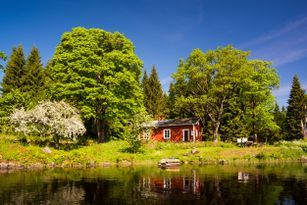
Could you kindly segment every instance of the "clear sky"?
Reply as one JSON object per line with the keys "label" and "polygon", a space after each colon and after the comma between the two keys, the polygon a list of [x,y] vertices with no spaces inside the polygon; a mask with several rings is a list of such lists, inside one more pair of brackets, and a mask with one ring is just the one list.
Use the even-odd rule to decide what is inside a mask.
{"label": "clear sky", "polygon": [[110,31],[119,31],[132,40],[136,48],[136,53],[144,63],[145,70],[150,71],[155,64],[165,91],[171,80],[170,75],[175,71],[180,58],[186,58],[194,48],[199,48],[204,51],[231,44],[237,48],[251,51],[251,58],[258,58],[272,61],[281,79],[280,89],[274,92],[280,105],[286,105],[293,75],[297,73],[303,87],[307,89],[307,0],[52,0],[0,0],[0,50],[10,56],[12,47],[22,44],[27,54],[28,54],[32,46],[38,46],[44,64],[51,58],[62,34],[78,26],[89,28],[95,27]]}

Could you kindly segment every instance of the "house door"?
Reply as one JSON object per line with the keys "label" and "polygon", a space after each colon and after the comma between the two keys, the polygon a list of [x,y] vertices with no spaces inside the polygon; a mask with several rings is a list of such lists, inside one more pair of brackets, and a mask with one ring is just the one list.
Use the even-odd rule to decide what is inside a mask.
{"label": "house door", "polygon": [[183,141],[186,142],[190,141],[190,133],[189,129],[184,129],[183,132]]}

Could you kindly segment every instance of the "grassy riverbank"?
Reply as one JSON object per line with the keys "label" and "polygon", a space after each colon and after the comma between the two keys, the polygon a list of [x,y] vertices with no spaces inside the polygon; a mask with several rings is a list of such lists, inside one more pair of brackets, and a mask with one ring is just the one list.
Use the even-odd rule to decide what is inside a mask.
{"label": "grassy riverbank", "polygon": [[[160,159],[173,157],[177,158],[186,163],[196,164],[219,163],[240,163],[277,162],[298,161],[304,159],[306,160],[307,154],[307,141],[283,142],[273,145],[266,145],[259,147],[247,147],[243,148],[229,143],[220,143],[214,144],[211,142],[189,143],[153,143],[144,144],[140,153],[131,154],[125,151],[129,145],[123,141],[116,141],[100,144],[91,141],[87,146],[80,146],[74,149],[67,151],[50,148],[52,153],[45,153],[42,147],[30,144],[24,145],[19,142],[14,142],[14,136],[8,136],[0,135],[0,163],[5,164],[11,163],[12,166],[29,167],[56,166],[73,167],[84,166],[103,166],[116,165],[127,166],[133,164],[156,164]],[[191,153],[194,148],[195,153]]]}

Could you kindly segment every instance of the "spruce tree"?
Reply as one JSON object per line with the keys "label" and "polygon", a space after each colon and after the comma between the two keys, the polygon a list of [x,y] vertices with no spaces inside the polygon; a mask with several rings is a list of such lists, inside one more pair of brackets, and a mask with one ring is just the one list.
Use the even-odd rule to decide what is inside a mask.
{"label": "spruce tree", "polygon": [[[0,60],[4,60],[5,62],[6,58],[6,55],[2,52],[0,50]],[[0,65],[0,69],[3,69],[3,65],[1,63]]]}
{"label": "spruce tree", "polygon": [[22,79],[23,85],[21,89],[21,91],[26,92],[30,94],[30,96],[35,96],[40,91],[44,88],[45,80],[44,72],[43,67],[39,53],[39,50],[35,47],[33,47],[31,52],[28,58],[27,59],[25,67],[25,73]]}
{"label": "spruce tree", "polygon": [[280,109],[277,103],[276,102],[275,108],[273,114],[274,115],[274,119],[275,123],[279,126],[280,129],[272,134],[274,136],[271,136],[271,141],[275,141],[280,140],[284,138],[285,133],[284,133],[286,129],[286,112],[284,107],[282,107],[281,111]]}
{"label": "spruce tree", "polygon": [[10,57],[5,70],[5,74],[3,78],[2,86],[2,90],[4,95],[9,93],[14,89],[19,89],[21,88],[23,83],[22,80],[24,73],[25,59],[23,49],[21,45],[16,48],[13,48],[13,51],[11,56]]}
{"label": "spruce tree", "polygon": [[148,91],[145,94],[145,98],[147,98],[148,102],[147,112],[154,118],[157,119],[163,116],[164,110],[164,102],[162,86],[158,77],[158,74],[156,69],[154,65],[151,72],[151,73],[148,79],[147,86]]}
{"label": "spruce tree", "polygon": [[297,76],[295,75],[293,79],[292,86],[290,93],[290,96],[288,102],[286,121],[286,139],[288,140],[301,139],[303,136],[302,127],[302,123],[305,119],[304,112],[304,90],[302,89],[301,88],[299,80]]}
{"label": "spruce tree", "polygon": [[173,118],[177,117],[177,116],[174,110],[175,100],[175,92],[173,83],[171,82],[169,86],[169,93],[166,100],[167,100],[166,103],[166,113],[168,118]]}
{"label": "spruce tree", "polygon": [[142,81],[142,85],[144,97],[144,105],[146,109],[147,113],[148,112],[150,107],[149,104],[149,100],[148,96],[150,91],[149,92],[148,80],[148,76],[146,70],[144,70],[143,78]]}

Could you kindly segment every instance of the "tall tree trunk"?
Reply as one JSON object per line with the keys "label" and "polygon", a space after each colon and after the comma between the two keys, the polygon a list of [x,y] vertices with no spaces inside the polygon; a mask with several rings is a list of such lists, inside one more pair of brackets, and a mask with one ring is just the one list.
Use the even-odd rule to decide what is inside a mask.
{"label": "tall tree trunk", "polygon": [[105,124],[103,120],[97,119],[96,122],[96,126],[97,132],[98,142],[100,143],[105,142]]}
{"label": "tall tree trunk", "polygon": [[219,132],[219,127],[220,123],[218,122],[217,122],[214,128],[213,139],[214,143],[217,143],[218,142]]}

